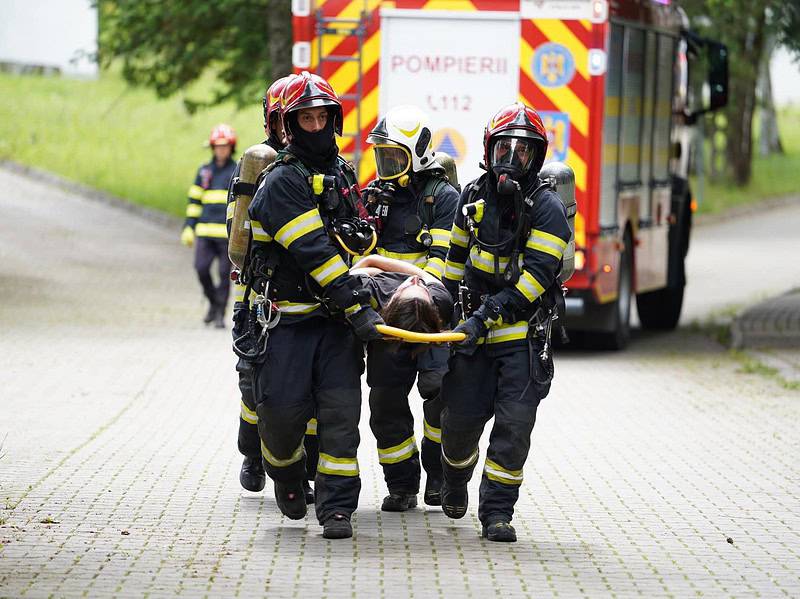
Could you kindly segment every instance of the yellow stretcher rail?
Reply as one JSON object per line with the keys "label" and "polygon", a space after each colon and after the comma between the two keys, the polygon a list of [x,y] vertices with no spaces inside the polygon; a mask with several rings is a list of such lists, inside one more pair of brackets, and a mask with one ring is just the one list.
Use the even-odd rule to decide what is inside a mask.
{"label": "yellow stretcher rail", "polygon": [[463,333],[455,333],[451,331],[447,331],[438,333],[422,333],[410,331],[386,325],[376,325],[377,330],[385,336],[400,338],[405,341],[413,343],[434,343],[457,342],[463,341],[467,336]]}

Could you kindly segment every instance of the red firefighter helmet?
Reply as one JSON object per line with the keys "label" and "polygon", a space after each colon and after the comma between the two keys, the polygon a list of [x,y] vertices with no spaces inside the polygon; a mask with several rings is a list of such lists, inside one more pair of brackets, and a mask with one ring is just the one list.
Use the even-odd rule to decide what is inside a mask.
{"label": "red firefighter helmet", "polygon": [[511,156],[515,150],[518,156],[527,151],[529,156],[521,169],[526,173],[537,174],[541,168],[546,154],[548,144],[546,131],[539,115],[534,109],[521,103],[517,102],[501,108],[489,121],[484,131],[484,163],[489,171],[498,163],[498,156],[504,154],[501,150],[496,151],[498,138],[506,138],[507,143],[503,150],[509,152],[506,156]]}
{"label": "red firefighter helmet", "polygon": [[264,125],[265,129],[269,130],[272,120],[279,117],[281,96],[286,84],[298,75],[291,74],[277,79],[268,87],[263,98],[264,118]]}
{"label": "red firefighter helmet", "polygon": [[209,137],[208,145],[212,147],[218,145],[229,145],[235,148],[237,138],[234,129],[227,124],[221,123],[213,128]]}
{"label": "red firefighter helmet", "polygon": [[287,136],[291,139],[291,132],[287,126],[286,118],[288,114],[307,108],[324,107],[330,107],[334,114],[334,130],[336,134],[342,135],[342,129],[343,115],[341,103],[336,93],[327,81],[318,75],[305,71],[296,76],[285,85],[281,95],[281,121]]}

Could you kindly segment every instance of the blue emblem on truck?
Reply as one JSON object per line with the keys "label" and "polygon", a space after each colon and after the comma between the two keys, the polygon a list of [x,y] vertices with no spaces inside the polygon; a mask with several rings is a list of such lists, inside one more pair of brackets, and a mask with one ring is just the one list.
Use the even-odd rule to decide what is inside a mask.
{"label": "blue emblem on truck", "polygon": [[536,83],[543,87],[553,88],[565,86],[573,79],[575,72],[575,63],[574,58],[570,51],[563,45],[550,42],[541,45],[535,50],[531,65]]}

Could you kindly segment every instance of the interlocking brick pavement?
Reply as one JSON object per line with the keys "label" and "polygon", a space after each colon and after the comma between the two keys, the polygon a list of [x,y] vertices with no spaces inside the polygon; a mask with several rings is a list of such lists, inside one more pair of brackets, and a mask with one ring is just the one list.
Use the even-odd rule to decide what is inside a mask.
{"label": "interlocking brick pavement", "polygon": [[5,435],[0,471],[0,597],[127,596],[405,597],[675,596],[800,596],[800,460],[800,395],[757,375],[737,373],[737,364],[708,339],[680,331],[669,335],[638,335],[629,351],[616,354],[561,352],[551,395],[542,403],[515,520],[520,542],[503,546],[480,540],[476,515],[477,479],[471,487],[472,506],[464,520],[452,521],[435,508],[421,508],[403,515],[378,511],[384,488],[364,405],[360,454],[363,487],[353,540],[325,542],[312,515],[297,523],[279,516],[270,489],[254,495],[239,488],[236,437],[238,406],[229,334],[200,326],[202,307],[189,253],[177,246],[177,233],[0,170],[0,435]]}

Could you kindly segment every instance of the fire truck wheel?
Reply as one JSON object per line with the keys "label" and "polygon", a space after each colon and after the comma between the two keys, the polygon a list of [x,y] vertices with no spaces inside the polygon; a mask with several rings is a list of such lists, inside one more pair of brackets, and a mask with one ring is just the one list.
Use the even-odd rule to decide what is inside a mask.
{"label": "fire truck wheel", "polygon": [[630,317],[632,297],[632,279],[633,267],[632,238],[630,232],[626,230],[624,237],[624,248],[620,256],[618,286],[618,299],[608,306],[611,310],[608,332],[598,334],[597,340],[602,348],[613,350],[621,350],[626,347],[630,339]]}
{"label": "fire truck wheel", "polygon": [[684,286],[674,287],[669,287],[637,296],[637,305],[639,318],[644,329],[655,330],[673,330],[677,325],[681,311],[684,292]]}

